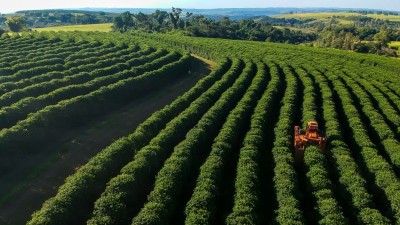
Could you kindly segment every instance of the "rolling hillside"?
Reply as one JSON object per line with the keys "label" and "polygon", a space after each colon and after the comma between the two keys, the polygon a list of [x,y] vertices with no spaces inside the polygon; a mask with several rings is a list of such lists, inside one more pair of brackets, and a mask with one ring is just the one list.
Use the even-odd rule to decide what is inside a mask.
{"label": "rolling hillside", "polygon": [[[133,99],[148,95],[166,85],[192,73],[199,66],[190,63],[193,59],[188,52],[217,63],[216,67],[184,93],[151,115],[130,132],[106,147],[97,150],[97,154],[68,177],[55,194],[33,213],[28,225],[57,224],[282,224],[400,224],[400,66],[395,59],[336,50],[281,44],[188,37],[145,33],[44,32],[21,38],[0,39],[0,60],[1,112],[0,150],[3,176],[13,169],[12,157],[40,154],[42,147],[52,140],[56,140],[69,130],[81,127],[105,114],[124,107]],[[293,155],[293,126],[298,125],[304,128],[308,121],[318,121],[319,127],[328,137],[327,151],[322,151],[314,146],[307,147],[302,160],[295,161]]]}

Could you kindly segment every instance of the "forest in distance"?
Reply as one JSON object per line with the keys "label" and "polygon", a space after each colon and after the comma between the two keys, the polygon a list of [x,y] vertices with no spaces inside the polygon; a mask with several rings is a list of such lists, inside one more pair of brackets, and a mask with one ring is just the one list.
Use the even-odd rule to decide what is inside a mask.
{"label": "forest in distance", "polygon": [[[397,45],[390,45],[390,42],[400,41],[400,21],[385,19],[385,16],[399,16],[398,12],[371,10],[359,10],[335,11],[328,13],[325,19],[308,17],[304,19],[298,18],[298,11],[283,9],[274,13],[287,13],[273,16],[258,15],[269,11],[246,10],[240,11],[240,9],[230,11],[225,9],[228,16],[224,15],[224,8],[218,13],[212,10],[204,11],[176,8],[170,10],[158,10],[152,11],[148,9],[143,12],[137,10],[133,13],[127,11],[120,14],[113,12],[74,10],[48,10],[18,11],[14,22],[12,18],[0,17],[0,23],[4,23],[3,27],[6,28],[8,23],[8,29],[12,31],[27,30],[34,27],[59,26],[71,24],[86,24],[113,23],[113,30],[119,32],[126,32],[130,30],[164,33],[176,32],[189,36],[246,40],[301,44],[319,47],[349,50],[362,53],[370,53],[397,57],[399,50]],[[18,24],[14,28],[9,25]]]}

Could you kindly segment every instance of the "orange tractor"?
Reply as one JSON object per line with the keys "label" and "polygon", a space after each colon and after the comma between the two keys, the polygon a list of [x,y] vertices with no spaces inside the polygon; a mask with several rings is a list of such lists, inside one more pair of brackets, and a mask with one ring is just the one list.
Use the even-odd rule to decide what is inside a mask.
{"label": "orange tractor", "polygon": [[307,126],[305,131],[301,130],[299,126],[295,126],[294,129],[294,148],[295,152],[294,153],[296,161],[301,161],[304,155],[304,151],[306,147],[312,144],[314,144],[318,145],[321,150],[325,150],[326,144],[326,136],[320,133],[319,132],[318,127],[318,123],[314,121],[312,121],[307,123]]}

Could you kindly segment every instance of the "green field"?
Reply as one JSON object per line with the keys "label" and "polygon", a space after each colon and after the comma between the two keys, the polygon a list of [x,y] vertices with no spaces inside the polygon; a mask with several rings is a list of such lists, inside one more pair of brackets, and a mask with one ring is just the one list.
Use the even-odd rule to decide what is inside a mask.
{"label": "green field", "polygon": [[298,31],[307,32],[305,33],[309,32],[313,32],[313,30],[309,29],[300,28],[292,27],[276,26],[273,27],[280,29],[281,30],[285,29],[289,29],[294,31]]}
{"label": "green field", "polygon": [[400,16],[396,15],[398,16],[394,15],[382,15],[372,14],[368,14],[367,16],[372,18],[379,19],[387,20],[396,22],[400,22]]}
{"label": "green field", "polygon": [[112,30],[111,28],[112,24],[113,23],[106,23],[102,24],[93,24],[81,25],[61,26],[53,27],[39,28],[35,28],[32,30],[39,31],[85,31],[85,32],[89,31],[93,31],[108,32]]}
{"label": "green field", "polygon": [[355,16],[364,16],[373,18],[377,19],[390,20],[388,21],[400,22],[400,16],[396,15],[388,15],[368,14],[366,15],[358,13],[342,12],[321,12],[319,13],[302,13],[286,14],[282,14],[273,16],[271,17],[280,18],[286,18],[305,19],[309,19],[326,20],[332,18],[333,16],[340,17],[338,21],[342,24],[350,24],[353,22],[348,19],[346,19],[346,17]]}
{"label": "green field", "polygon": [[300,13],[286,14],[282,14],[273,16],[271,17],[280,18],[286,18],[305,19],[322,19],[329,18],[335,16],[345,17],[352,16],[357,16],[362,14],[357,13],[339,12],[334,12],[336,13],[330,12],[322,12],[320,13]]}
{"label": "green field", "polygon": [[[377,55],[285,44],[182,36],[177,34],[98,32],[34,32],[21,37],[3,37],[0,41],[0,179],[0,224],[26,225],[116,224],[120,225],[197,224],[323,224],[328,225],[369,224],[400,224],[400,69],[399,61]],[[295,125],[305,129],[308,121],[318,121],[318,134],[328,137],[325,150],[316,145],[297,150],[293,144]],[[72,143],[75,148],[58,149]],[[175,93],[165,100],[167,93]]]}
{"label": "green field", "polygon": [[390,43],[389,46],[394,47],[396,47],[400,48],[400,41],[394,41]]}

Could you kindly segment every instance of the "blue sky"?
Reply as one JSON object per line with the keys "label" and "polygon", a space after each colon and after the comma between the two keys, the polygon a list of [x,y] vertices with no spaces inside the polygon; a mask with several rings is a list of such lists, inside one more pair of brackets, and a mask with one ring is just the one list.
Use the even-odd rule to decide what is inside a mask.
{"label": "blue sky", "polygon": [[239,0],[157,0],[89,0],[37,0],[33,1],[21,0],[13,0],[9,1],[2,1],[0,4],[0,13],[14,12],[14,11],[26,9],[43,9],[66,8],[96,7],[119,8],[168,8],[172,7],[191,8],[255,8],[278,7],[328,7],[351,8],[369,8],[393,10],[400,11],[400,0]]}

